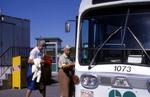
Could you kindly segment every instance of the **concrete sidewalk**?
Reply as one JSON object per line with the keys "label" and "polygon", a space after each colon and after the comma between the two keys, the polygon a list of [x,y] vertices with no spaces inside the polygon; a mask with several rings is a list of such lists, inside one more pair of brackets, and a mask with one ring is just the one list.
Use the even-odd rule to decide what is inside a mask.
{"label": "concrete sidewalk", "polygon": [[[59,97],[59,84],[57,78],[57,76],[54,76],[52,79],[53,83],[52,81],[52,84],[46,87],[46,97]],[[26,91],[28,89],[24,88],[26,89],[14,89],[0,90],[0,97],[25,97]],[[38,90],[34,90],[31,94],[31,96],[29,97],[41,97],[41,95]]]}

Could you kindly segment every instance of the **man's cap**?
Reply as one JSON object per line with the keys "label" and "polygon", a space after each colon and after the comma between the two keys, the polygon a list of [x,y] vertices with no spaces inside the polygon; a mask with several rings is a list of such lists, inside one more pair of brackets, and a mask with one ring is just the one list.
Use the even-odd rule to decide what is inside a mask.
{"label": "man's cap", "polygon": [[69,45],[67,45],[63,48],[66,49],[71,49],[71,46]]}

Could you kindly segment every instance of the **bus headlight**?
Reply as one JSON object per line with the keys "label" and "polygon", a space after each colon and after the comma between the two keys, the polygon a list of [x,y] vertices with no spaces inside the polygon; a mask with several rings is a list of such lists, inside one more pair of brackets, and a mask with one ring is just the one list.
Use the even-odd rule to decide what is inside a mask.
{"label": "bus headlight", "polygon": [[91,75],[82,75],[81,78],[81,83],[84,88],[93,89],[97,88],[98,84],[98,80],[95,76]]}

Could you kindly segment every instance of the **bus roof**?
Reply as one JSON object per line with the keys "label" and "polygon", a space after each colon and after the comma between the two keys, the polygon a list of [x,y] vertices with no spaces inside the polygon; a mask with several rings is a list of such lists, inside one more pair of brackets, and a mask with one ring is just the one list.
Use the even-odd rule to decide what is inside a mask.
{"label": "bus roof", "polygon": [[80,13],[81,13],[87,9],[95,7],[98,7],[111,6],[109,5],[113,6],[121,4],[130,4],[139,3],[150,2],[150,0],[82,0],[80,5],[79,12]]}

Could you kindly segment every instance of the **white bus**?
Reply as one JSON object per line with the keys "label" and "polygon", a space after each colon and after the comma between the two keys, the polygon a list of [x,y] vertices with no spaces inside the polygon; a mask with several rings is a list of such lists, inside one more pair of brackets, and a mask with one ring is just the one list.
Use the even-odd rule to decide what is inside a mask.
{"label": "white bus", "polygon": [[75,70],[75,74],[79,79],[79,83],[75,85],[75,97],[150,97],[150,0],[82,0],[80,5],[77,23],[76,45]]}

